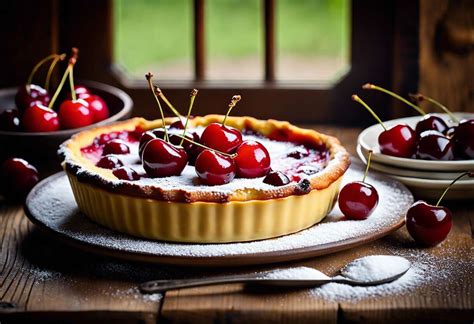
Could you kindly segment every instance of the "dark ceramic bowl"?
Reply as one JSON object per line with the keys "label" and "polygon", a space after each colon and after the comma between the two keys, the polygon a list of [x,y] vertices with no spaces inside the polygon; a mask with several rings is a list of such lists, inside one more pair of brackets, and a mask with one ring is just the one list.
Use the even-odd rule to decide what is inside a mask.
{"label": "dark ceramic bowl", "polygon": [[[42,172],[51,172],[60,169],[59,160],[57,156],[57,150],[60,144],[76,133],[95,126],[113,123],[113,122],[126,119],[130,117],[133,106],[133,102],[129,95],[117,88],[102,83],[90,81],[82,81],[77,83],[88,87],[93,93],[102,97],[107,104],[110,111],[110,117],[107,119],[89,126],[80,128],[63,130],[52,132],[36,132],[32,133],[24,132],[0,131],[0,161],[10,157],[20,157],[24,158],[34,165]],[[18,88],[10,88],[0,89],[0,112],[8,109],[15,108],[14,98]]]}

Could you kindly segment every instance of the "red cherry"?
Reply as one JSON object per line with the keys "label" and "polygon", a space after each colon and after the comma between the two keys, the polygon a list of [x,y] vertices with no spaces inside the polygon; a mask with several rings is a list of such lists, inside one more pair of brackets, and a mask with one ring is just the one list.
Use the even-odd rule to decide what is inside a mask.
{"label": "red cherry", "polygon": [[139,147],[139,156],[141,157],[146,144],[153,139],[156,139],[157,137],[153,131],[151,130],[144,132],[140,138]]}
{"label": "red cherry", "polygon": [[[378,139],[380,150],[384,154],[398,157],[411,158],[415,152],[416,142],[416,133],[411,127],[405,124],[398,124],[388,128],[384,124],[371,108],[361,99],[356,95],[352,95],[352,100],[357,102],[363,106],[366,110],[370,112],[377,121],[383,127],[384,131],[379,134]],[[363,89],[382,89],[370,84],[363,85]]]}
{"label": "red cherry", "polygon": [[94,122],[94,118],[92,113],[88,107],[88,103],[81,99],[74,101],[70,100],[66,100],[61,103],[59,110],[59,117],[62,128],[69,129],[78,128],[90,125]]}
{"label": "red cherry", "polygon": [[405,124],[399,124],[391,127],[379,134],[378,141],[380,147],[381,153],[389,155],[399,157],[408,158],[412,157],[415,152],[416,144],[416,134],[414,130],[409,126]]}
{"label": "red cherry", "polygon": [[290,183],[290,180],[286,175],[279,171],[270,171],[263,180],[263,182],[274,186],[282,186],[287,184]]}
{"label": "red cherry", "polygon": [[103,155],[116,154],[128,154],[130,153],[130,149],[128,145],[122,140],[118,139],[114,139],[105,144],[104,148],[103,149]]}
{"label": "red cherry", "polygon": [[356,181],[358,182],[352,182],[345,185],[340,192],[338,200],[339,206],[343,214],[348,218],[354,220],[363,220],[371,215],[378,203],[379,197],[375,188],[371,185],[364,182]]}
{"label": "red cherry", "polygon": [[0,130],[9,131],[21,131],[20,115],[18,110],[14,109],[10,109],[3,111],[0,115]]}
{"label": "red cherry", "polygon": [[23,129],[28,132],[47,132],[58,131],[60,128],[59,118],[57,113],[42,104],[38,102],[27,109],[25,111],[22,119]]}
{"label": "red cherry", "polygon": [[41,102],[44,105],[48,105],[50,101],[50,97],[48,91],[40,86],[33,84],[28,85],[24,85],[20,87],[15,97],[15,103],[21,114],[28,108],[32,105],[31,104],[37,101]]}
{"label": "red cherry", "polygon": [[445,133],[448,129],[449,128],[445,121],[440,117],[428,114],[427,114],[419,121],[418,122],[415,129],[417,135],[421,135],[421,133],[425,131],[432,130],[437,131],[441,133]]}
{"label": "red cherry", "polygon": [[113,155],[108,155],[101,157],[101,159],[97,162],[96,166],[101,168],[110,169],[115,169],[123,166],[123,162],[117,157]]}
{"label": "red cherry", "polygon": [[217,123],[210,123],[205,129],[201,135],[201,143],[206,146],[221,152],[226,153],[232,153],[242,142],[242,135],[239,130]]}
{"label": "red cherry", "polygon": [[160,139],[153,139],[148,142],[143,150],[142,157],[142,163],[145,170],[150,177],[164,177],[180,175],[188,162],[186,151],[181,147],[177,147]]}
{"label": "red cherry", "polygon": [[237,172],[237,176],[243,178],[252,178],[263,177],[269,172],[270,168],[271,161],[270,156],[267,150],[260,142],[254,141],[248,140],[250,141],[245,141],[238,147],[236,152],[237,154],[235,160]]}
{"label": "red cherry", "polygon": [[450,231],[452,226],[452,215],[448,208],[438,206],[434,206],[422,201],[416,201],[409,209],[406,215],[406,222],[407,230],[417,243],[428,246],[433,246],[441,242],[446,238]]}
{"label": "red cherry", "polygon": [[184,130],[184,125],[182,121],[180,120],[174,122],[168,127],[171,128],[172,128]]}
{"label": "red cherry", "polygon": [[[81,85],[74,85],[74,88],[76,96],[79,99],[91,94],[90,90],[86,87]],[[70,100],[72,99],[71,92],[68,92],[66,99]]]}
{"label": "red cherry", "polygon": [[135,181],[140,179],[140,175],[134,170],[130,168],[126,167],[119,167],[121,168],[114,169],[112,172],[118,179],[131,181]]}
{"label": "red cherry", "polygon": [[216,152],[212,151],[208,149],[204,149],[199,155],[196,160],[195,164],[195,168],[196,172],[200,179],[203,184],[210,185],[220,185],[225,184],[231,182],[234,178],[236,173],[236,169],[235,164],[233,159]]}
{"label": "red cherry", "polygon": [[452,139],[454,143],[455,151],[455,157],[461,159],[474,159],[474,118],[469,120],[464,120],[460,122],[455,131]]}
{"label": "red cherry", "polygon": [[96,95],[87,94],[83,94],[78,98],[82,99],[88,103],[88,106],[92,113],[93,117],[93,121],[94,123],[99,122],[108,118],[110,114],[107,105],[104,100],[100,97]]}
{"label": "red cherry", "polygon": [[0,186],[1,192],[7,199],[15,201],[23,201],[28,193],[36,184],[39,180],[39,177],[37,169],[26,161],[18,158],[12,158],[5,161],[2,165],[0,171]]}
{"label": "red cherry", "polygon": [[450,139],[439,132],[435,131],[426,131],[422,132],[417,143],[416,150],[416,158],[420,159],[429,160],[441,160],[445,161],[449,160],[453,160],[454,156],[453,151],[453,145]]}

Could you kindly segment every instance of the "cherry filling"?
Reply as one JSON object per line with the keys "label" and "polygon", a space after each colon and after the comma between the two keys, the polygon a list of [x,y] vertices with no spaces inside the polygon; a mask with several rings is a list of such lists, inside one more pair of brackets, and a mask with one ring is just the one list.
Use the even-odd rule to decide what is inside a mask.
{"label": "cherry filling", "polygon": [[[243,144],[234,152],[238,153],[231,158],[208,152],[201,156],[199,163],[194,167],[194,161],[204,149],[197,145],[185,140],[183,142],[183,148],[188,157],[195,156],[186,168],[194,168],[186,174],[202,174],[200,183],[214,185],[224,184],[233,181],[234,176],[245,179],[254,178],[256,183],[262,182],[274,186],[283,186],[292,182],[299,183],[324,169],[331,156],[323,143],[320,144],[300,135],[275,132],[267,136],[244,129]],[[159,129],[144,131],[138,128],[131,131],[118,131],[101,134],[94,139],[92,144],[81,149],[83,155],[99,167],[113,170],[113,174],[119,179],[131,181],[154,178],[144,170],[141,161],[145,147],[153,140],[165,138],[163,129]],[[171,143],[178,149],[183,131],[178,127],[169,127],[168,132]],[[197,144],[202,143],[199,129],[188,129],[185,136]],[[212,159],[222,161],[234,160],[234,164],[229,165],[230,169],[219,164],[220,168],[214,168],[207,163]],[[176,172],[169,171],[166,176],[180,175],[182,171]],[[272,146],[276,156],[270,156],[271,150],[267,148]],[[180,169],[185,166],[178,163]],[[160,159],[157,155],[155,160]],[[287,149],[284,144],[288,144]],[[231,168],[235,165],[235,170]]]}

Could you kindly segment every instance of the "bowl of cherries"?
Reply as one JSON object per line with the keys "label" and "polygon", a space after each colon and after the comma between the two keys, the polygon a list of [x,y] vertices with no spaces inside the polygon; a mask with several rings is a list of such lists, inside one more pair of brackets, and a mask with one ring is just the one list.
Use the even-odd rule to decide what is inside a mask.
{"label": "bowl of cherries", "polygon": [[[410,95],[412,102],[384,88],[371,84],[364,84],[363,89],[383,92],[401,101],[416,110],[421,116],[402,118],[386,121],[381,120],[370,106],[356,94],[351,98],[365,108],[374,118],[378,123],[362,131],[358,138],[357,153],[362,160],[366,161],[370,151],[373,151],[372,168],[385,173],[408,186],[416,195],[431,198],[438,196],[440,192],[454,176],[462,172],[474,170],[474,113],[454,113],[442,104],[434,99],[421,94]],[[458,198],[463,199],[474,196],[474,181],[470,179],[465,179],[455,183],[447,198]],[[444,113],[428,114],[416,104],[421,101],[425,101],[441,109]]]}
{"label": "bowl of cherries", "polygon": [[[71,54],[68,58],[65,54],[53,54],[41,60],[33,69],[25,84],[18,87],[0,89],[0,145],[2,149],[0,153],[0,160],[12,157],[22,157],[35,164],[48,169],[54,166],[59,168],[56,158],[56,153],[58,146],[72,135],[87,128],[128,118],[131,113],[133,103],[130,97],[120,89],[102,83],[91,81],[82,81],[76,84],[73,75],[74,66],[78,58],[78,51],[74,47]],[[58,86],[54,88],[50,86],[51,77],[57,63],[67,59],[67,65]],[[47,70],[46,78],[40,81],[38,73],[42,69]]]}

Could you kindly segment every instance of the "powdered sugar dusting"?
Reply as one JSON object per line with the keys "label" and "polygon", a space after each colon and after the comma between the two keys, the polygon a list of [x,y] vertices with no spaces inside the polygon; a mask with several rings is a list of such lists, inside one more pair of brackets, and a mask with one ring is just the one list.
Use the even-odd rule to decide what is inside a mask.
{"label": "powdered sugar dusting", "polygon": [[[159,256],[179,256],[200,258],[226,256],[256,254],[268,252],[277,252],[322,245],[352,239],[365,234],[375,234],[389,227],[399,223],[405,212],[413,201],[412,195],[404,186],[372,171],[367,181],[377,188],[380,198],[379,204],[375,211],[367,220],[359,221],[345,220],[337,207],[329,214],[323,222],[303,231],[282,237],[260,241],[240,243],[216,244],[184,244],[155,241],[138,238],[115,232],[94,223],[85,216],[79,212],[67,179],[65,175],[56,177],[53,181],[45,182],[34,190],[32,198],[28,207],[34,218],[54,231],[65,235],[71,239],[84,243],[130,253],[136,253]],[[343,178],[345,182],[362,179],[363,170],[360,165],[354,164]]]}

